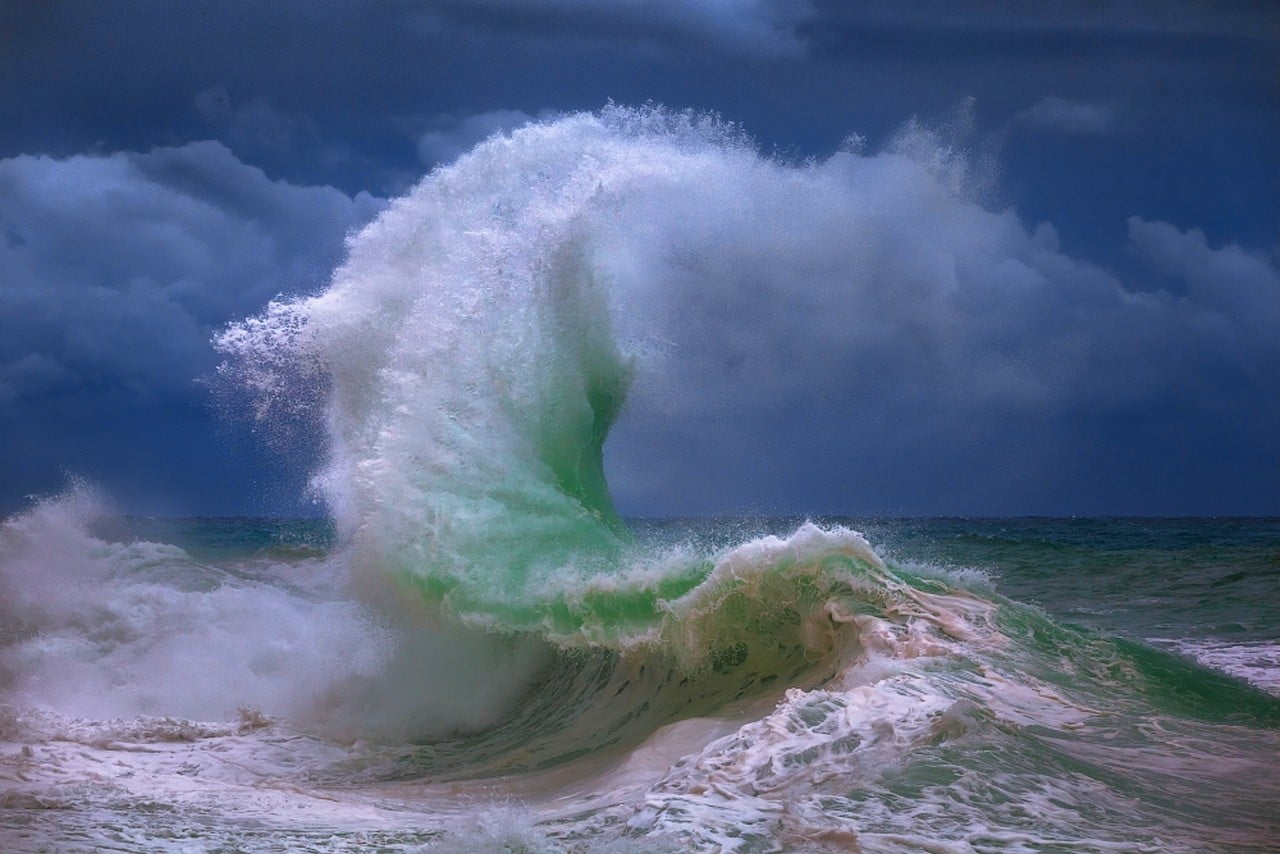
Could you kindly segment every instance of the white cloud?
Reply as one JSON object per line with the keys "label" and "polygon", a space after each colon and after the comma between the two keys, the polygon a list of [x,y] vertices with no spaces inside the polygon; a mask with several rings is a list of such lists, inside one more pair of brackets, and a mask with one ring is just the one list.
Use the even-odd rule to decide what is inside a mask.
{"label": "white cloud", "polygon": [[1098,134],[1115,130],[1119,117],[1118,109],[1111,104],[1080,101],[1050,95],[1042,98],[1030,107],[1015,116],[1015,123],[1038,130],[1074,134]]}
{"label": "white cloud", "polygon": [[1130,217],[1128,223],[1130,240],[1143,257],[1167,277],[1185,283],[1189,299],[1266,331],[1269,336],[1280,332],[1280,275],[1272,258],[1261,252],[1249,251],[1234,243],[1229,243],[1218,249],[1211,248],[1203,231],[1196,227],[1183,231],[1170,223]]}
{"label": "white cloud", "polygon": [[[1194,228],[1183,231],[1170,223],[1129,218],[1129,237],[1136,252],[1169,280],[1176,305],[1168,310],[1181,319],[1181,327],[1165,341],[1169,350],[1178,350],[1183,362],[1191,362],[1183,379],[1191,397],[1201,406],[1212,406],[1227,393],[1219,385],[1234,389],[1242,382],[1273,390],[1280,388],[1280,270],[1273,259],[1265,254],[1246,250],[1233,242],[1214,250],[1201,230]],[[1253,407],[1246,417],[1264,424],[1270,417],[1274,428],[1280,428],[1280,398],[1270,394],[1264,405]]]}

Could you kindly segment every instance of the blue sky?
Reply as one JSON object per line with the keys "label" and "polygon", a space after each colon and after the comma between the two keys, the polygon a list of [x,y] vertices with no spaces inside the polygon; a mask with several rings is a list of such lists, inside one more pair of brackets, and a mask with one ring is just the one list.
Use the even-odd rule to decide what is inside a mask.
{"label": "blue sky", "polygon": [[[802,375],[772,372],[809,320],[757,307],[753,387],[782,389],[748,406],[724,389],[695,413],[659,418],[658,382],[621,422],[610,465],[620,507],[629,513],[1280,514],[1280,12],[1273,3],[1142,2],[1037,4],[1010,12],[1003,3],[614,0],[448,0],[439,3],[63,2],[0,4],[0,512],[60,488],[69,473],[96,481],[126,509],[157,513],[308,512],[302,485],[321,452],[305,431],[285,449],[262,441],[205,382],[219,360],[209,341],[226,323],[258,312],[272,296],[317,291],[343,256],[343,240],[426,174],[490,135],[570,111],[649,102],[715,112],[743,126],[766,156],[823,161],[857,133],[866,152],[888,151],[915,120],[961,149],[975,188],[958,212],[965,235],[1013,234],[977,243],[1043,262],[1034,296],[962,311],[921,319],[894,290],[892,263],[870,280],[894,335],[875,349],[832,341]],[[906,329],[948,346],[953,363],[926,365],[908,359]],[[991,261],[965,284],[975,301],[1002,259]],[[914,236],[885,227],[887,244],[918,252]],[[1010,364],[1030,381],[990,390]],[[781,272],[763,292],[782,299],[793,285]],[[1056,375],[1068,351],[1082,368],[1067,381]],[[953,251],[931,233],[921,245]],[[852,270],[859,256],[832,254]]]}

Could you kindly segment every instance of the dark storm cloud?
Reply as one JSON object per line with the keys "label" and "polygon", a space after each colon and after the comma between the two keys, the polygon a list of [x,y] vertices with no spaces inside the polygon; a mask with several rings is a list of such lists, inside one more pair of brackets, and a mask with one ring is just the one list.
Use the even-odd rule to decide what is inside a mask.
{"label": "dark storm cloud", "polygon": [[[6,6],[13,50],[0,52],[0,106],[10,121],[0,131],[0,155],[37,151],[70,154],[101,141],[107,149],[138,149],[217,136],[241,155],[292,181],[333,183],[350,191],[404,183],[376,173],[416,168],[422,117],[516,110],[535,115],[544,110],[596,109],[608,100],[714,109],[748,126],[767,144],[821,156],[854,129],[880,142],[911,114],[936,115],[970,94],[977,97],[983,121],[999,123],[1046,95],[1091,102],[1157,95],[1173,103],[1205,97],[1192,87],[1212,84],[1212,96],[1273,103],[1277,85],[1272,14],[1261,4],[1231,6],[1179,3],[1173,15],[1147,5],[1074,3],[1007,9],[1003,4],[718,2],[566,0],[454,0],[444,3],[191,3],[175,16],[170,4],[65,2]],[[1170,59],[1195,67],[1169,78]]]}
{"label": "dark storm cloud", "polygon": [[672,42],[708,43],[734,51],[758,52],[768,55],[791,55],[803,49],[796,32],[797,25],[812,16],[811,3],[806,0],[722,0],[712,3],[689,0],[446,0],[433,6],[431,15],[483,31],[496,30],[546,36],[613,40],[654,45]]}
{"label": "dark storm cloud", "polygon": [[519,110],[489,110],[464,116],[446,114],[434,117],[428,122],[428,127],[417,140],[418,152],[422,163],[428,167],[448,163],[496,133],[508,132],[531,122],[551,118],[555,114],[550,111],[542,111],[538,117]]}
{"label": "dark storm cloud", "polygon": [[210,126],[223,132],[239,147],[284,152],[292,151],[297,145],[297,138],[304,124],[303,120],[283,115],[273,108],[265,98],[258,96],[239,104],[234,103],[226,89],[220,85],[199,91],[194,98],[194,107]]}
{"label": "dark storm cloud", "polygon": [[[488,134],[559,112],[649,101],[718,111],[788,158],[825,157],[854,131],[879,149],[913,114],[934,122],[974,95],[974,133],[954,147],[994,155],[985,209],[1011,218],[1024,237],[1059,243],[1054,288],[1020,280],[1015,266],[981,268],[1026,300],[1003,301],[991,319],[926,299],[919,317],[890,300],[883,348],[869,364],[836,347],[817,361],[838,378],[809,392],[832,401],[830,415],[787,426],[783,407],[748,407],[762,432],[808,441],[841,431],[849,448],[881,442],[879,455],[796,464],[756,459],[751,488],[789,508],[835,466],[896,490],[878,506],[903,512],[1017,504],[1010,497],[1044,482],[1075,483],[1082,508],[1102,469],[1130,472],[1104,489],[1131,508],[1182,483],[1216,495],[1257,467],[1246,460],[1278,426],[1275,406],[1257,390],[1274,379],[1274,249],[1280,236],[1280,112],[1280,6],[1268,2],[1163,2],[1018,4],[924,0],[884,3],[651,0],[447,0],[443,2],[194,2],[53,0],[0,6],[0,401],[6,508],[24,491],[49,488],[51,470],[110,457],[141,469],[210,452],[215,423],[193,378],[210,367],[209,332],[230,317],[252,313],[278,290],[317,287],[341,254],[341,234],[376,208],[376,196],[405,190],[429,167],[446,163]],[[920,490],[940,475],[950,483],[973,481],[974,501],[927,505]],[[705,509],[747,489],[741,470],[706,475]],[[782,395],[791,344],[778,343],[774,361],[740,358]],[[653,425],[659,458],[695,468],[700,457]],[[974,476],[995,444],[1011,474],[1003,491]],[[970,420],[944,423],[961,388],[990,403]],[[661,500],[663,464],[655,462],[631,472],[655,485],[634,491]],[[871,405],[860,364],[880,365],[879,405]],[[974,362],[967,374],[936,359],[944,344]],[[243,482],[256,464],[228,456],[223,464]],[[129,427],[142,405],[158,419],[152,428]],[[189,495],[205,475],[183,462]],[[1056,342],[1067,362],[1025,342]],[[1275,510],[1274,490],[1247,507]],[[904,418],[936,397],[937,413]],[[1190,453],[1160,425],[1176,423]],[[709,430],[710,446],[732,441]],[[1201,473],[1176,480],[1185,464]],[[897,251],[919,248],[902,236]]]}
{"label": "dark storm cloud", "polygon": [[[0,156],[39,152],[67,155],[90,149],[133,150],[217,137],[241,157],[292,181],[330,183],[348,191],[401,189],[420,168],[418,142],[436,116],[463,116],[505,110],[527,112],[596,108],[611,98],[638,102],[675,95],[668,85],[698,84],[744,93],[740,83],[688,67],[688,61],[743,64],[756,56],[799,58],[791,27],[805,5],[737,0],[712,4],[671,0],[643,3],[561,2],[335,3],[190,3],[176,15],[171,4],[155,2],[98,3],[66,0],[54,3],[5,5],[0,29],[15,49],[0,51],[0,110],[8,119],[0,129]],[[715,108],[718,97],[694,94],[690,105]],[[669,81],[656,87],[643,79],[655,71]]]}
{"label": "dark storm cloud", "polygon": [[[340,254],[344,235],[370,218],[381,203],[365,193],[353,198],[329,187],[301,187],[271,180],[214,141],[148,151],[55,158],[25,155],[0,161],[0,218],[8,239],[0,247],[0,443],[10,448],[46,441],[42,447],[21,459],[5,454],[3,481],[14,484],[13,466],[27,470],[32,488],[50,488],[60,467],[83,461],[80,473],[91,477],[109,459],[86,459],[79,446],[101,446],[101,431],[118,430],[121,417],[143,437],[205,421],[189,438],[196,444],[209,442],[213,423],[195,379],[211,370],[214,360],[208,341],[213,330],[231,318],[251,312],[276,293],[320,288]],[[133,449],[140,479],[149,465],[172,465]],[[210,461],[187,458],[175,462],[205,473]],[[57,425],[55,440],[45,423]]]}
{"label": "dark storm cloud", "polygon": [[1252,39],[1280,39],[1279,17],[1271,4],[1242,0],[1209,3],[1204,0],[1129,0],[1125,2],[1097,2],[1093,0],[1067,0],[1063,2],[1010,4],[999,0],[970,0],[964,4],[942,0],[903,0],[892,2],[851,4],[835,0],[816,0],[812,21],[817,25],[856,27],[885,30],[973,33],[981,31],[1014,34],[1073,34],[1088,33],[1117,37],[1140,37],[1144,35],[1190,35],[1197,38],[1222,36]]}

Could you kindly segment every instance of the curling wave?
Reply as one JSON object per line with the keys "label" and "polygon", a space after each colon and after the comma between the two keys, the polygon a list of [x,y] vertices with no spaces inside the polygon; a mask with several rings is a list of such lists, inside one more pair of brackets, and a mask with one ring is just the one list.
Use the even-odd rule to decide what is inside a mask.
{"label": "curling wave", "polygon": [[[264,537],[258,520],[189,520],[195,544],[215,529],[236,547],[214,557],[104,525],[101,501],[81,487],[0,524],[0,808],[23,813],[17,850],[45,850],[44,840],[168,847],[196,836],[214,848],[444,850],[1266,850],[1276,836],[1274,774],[1280,699],[1179,657],[1072,625],[996,593],[980,575],[897,561],[848,527],[805,523],[749,532],[735,522],[622,524],[605,480],[604,443],[632,397],[706,415],[664,377],[725,375],[735,407],[783,406],[793,391],[752,360],[761,304],[781,300],[805,321],[789,338],[796,371],[823,370],[848,355],[850,316],[877,317],[875,287],[852,294],[839,315],[817,312],[795,281],[833,289],[869,255],[903,259],[903,281],[944,289],[965,264],[904,251],[894,236],[957,213],[964,165],[925,145],[867,158],[845,151],[819,164],[788,165],[759,156],[735,128],[702,116],[612,107],[499,135],[428,177],[349,242],[349,257],[323,293],[278,302],[218,335],[226,380],[248,390],[264,426],[303,415],[327,434],[327,459],[313,481],[335,520],[337,543],[299,549]],[[1013,246],[1029,270],[1057,263],[1051,235],[969,207],[995,245]],[[704,347],[671,333],[719,321]],[[1075,571],[1045,546],[1040,576]],[[889,215],[899,224],[877,239],[875,223]],[[821,263],[809,246],[844,247]]]}

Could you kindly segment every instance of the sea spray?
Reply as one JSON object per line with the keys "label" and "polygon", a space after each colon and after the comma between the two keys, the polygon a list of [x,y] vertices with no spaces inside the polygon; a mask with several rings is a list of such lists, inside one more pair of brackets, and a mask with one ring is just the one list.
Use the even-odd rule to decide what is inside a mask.
{"label": "sea spray", "polygon": [[329,462],[317,479],[344,536],[368,560],[414,580],[431,599],[448,599],[456,613],[474,613],[490,600],[519,597],[528,575],[562,570],[575,559],[615,558],[624,535],[603,479],[602,444],[624,401],[632,366],[613,338],[610,297],[592,258],[589,228],[626,184],[645,180],[663,167],[665,150],[622,168],[636,147],[592,117],[583,117],[490,141],[451,168],[438,170],[351,242],[349,258],[324,294],[271,308],[263,320],[233,327],[219,338],[219,347],[237,359],[232,368],[258,390],[292,392],[258,370],[319,363],[328,379]]}
{"label": "sea spray", "polygon": [[[963,349],[1018,330],[996,329],[991,309],[1007,297],[1046,299],[1053,282],[1070,272],[1104,300],[1114,284],[1059,255],[1051,229],[1028,232],[1012,211],[991,212],[977,204],[964,155],[915,122],[873,155],[850,149],[804,164],[763,156],[737,127],[706,115],[612,106],[533,124],[489,139],[451,164],[435,170],[348,243],[348,257],[321,294],[274,301],[261,315],[230,325],[214,342],[226,357],[222,375],[256,395],[254,411],[266,424],[298,414],[300,398],[320,401],[313,411],[327,435],[327,461],[313,479],[372,587],[387,577],[443,611],[487,625],[493,612],[516,613],[554,578],[568,585],[617,571],[630,540],[615,511],[604,473],[619,474],[631,503],[677,492],[684,506],[701,506],[701,477],[743,487],[742,505],[780,500],[776,485],[829,463],[857,478],[860,461],[880,452],[857,444],[865,429],[857,400],[897,400],[914,412],[920,387],[912,375],[934,376],[958,400],[993,400],[1033,385],[1052,396],[1082,362],[1058,362],[1058,347],[1020,354],[981,377],[961,369]],[[850,406],[840,420],[820,415],[814,400],[837,395]],[[605,465],[605,440],[616,420],[621,435]],[[951,403],[931,399],[923,417],[934,418]]]}
{"label": "sea spray", "polygon": [[[62,496],[39,501],[30,509],[0,523],[0,674],[7,696],[18,703],[91,719],[152,715],[211,720],[237,716],[240,706],[269,709],[273,713],[306,714],[315,688],[336,674],[377,671],[382,656],[377,627],[363,618],[358,607],[333,596],[323,564],[317,564],[308,581],[314,596],[299,596],[296,589],[258,577],[249,567],[198,562],[178,546],[135,539],[118,541],[96,530],[100,521],[111,516],[110,508],[91,487],[79,483]],[[345,651],[342,664],[335,666],[339,651]]]}
{"label": "sea spray", "polygon": [[[127,537],[120,541],[102,531],[121,526],[95,488],[79,482],[61,496],[40,500],[30,510],[0,522],[0,704],[28,709],[25,728],[34,732],[81,732],[91,742],[119,740],[118,732],[205,732],[205,722],[230,721],[234,732],[242,715],[263,712],[336,737],[437,738],[491,725],[548,661],[537,645],[526,644],[517,655],[508,641],[454,626],[448,634],[425,622],[405,625],[351,598],[344,564],[338,559],[306,555],[293,561],[246,559],[207,563],[174,545]],[[490,675],[485,681],[472,678],[477,670]]]}

